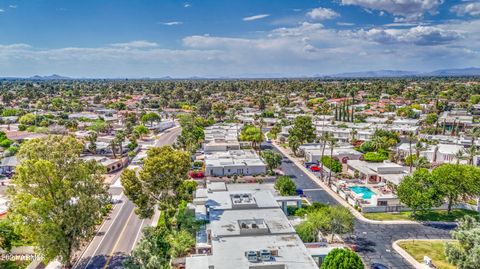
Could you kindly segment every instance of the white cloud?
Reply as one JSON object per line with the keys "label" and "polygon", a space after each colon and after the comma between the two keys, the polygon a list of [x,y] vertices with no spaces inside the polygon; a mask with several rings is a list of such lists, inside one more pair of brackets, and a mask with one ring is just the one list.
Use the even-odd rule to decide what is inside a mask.
{"label": "white cloud", "polygon": [[186,3],[184,4],[184,8],[188,8],[192,6],[190,5],[192,4]]}
{"label": "white cloud", "polygon": [[341,0],[342,5],[357,5],[369,9],[373,9],[388,12],[396,16],[401,16],[410,21],[415,20],[421,19],[425,13],[435,14],[437,9],[445,0]]}
{"label": "white cloud", "polygon": [[177,21],[173,21],[169,22],[161,22],[162,25],[171,26],[179,25],[183,24],[183,22]]}
{"label": "white cloud", "polygon": [[355,23],[345,22],[337,22],[337,25],[342,26],[351,26],[355,25]]}
{"label": "white cloud", "polygon": [[147,48],[158,47],[158,44],[154,42],[151,42],[143,40],[135,40],[137,41],[133,41],[124,43],[117,43],[111,44],[112,47],[131,48]]}
{"label": "white cloud", "polygon": [[308,17],[314,20],[326,20],[335,18],[340,16],[341,15],[331,9],[327,8],[319,7],[314,9],[313,9],[306,14]]}
{"label": "white cloud", "polygon": [[241,20],[246,21],[252,21],[262,19],[270,16],[270,14],[260,14],[256,15],[247,17],[245,17]]}
{"label": "white cloud", "polygon": [[424,26],[418,26],[408,29],[381,29],[375,28],[365,31],[363,30],[358,32],[359,35],[365,38],[379,43],[388,44],[401,43],[408,44],[412,44],[420,46],[432,46],[450,43],[463,37],[461,33],[457,31],[443,29],[438,27]]}
{"label": "white cloud", "polygon": [[4,9],[0,9],[0,13],[6,11]]}
{"label": "white cloud", "polygon": [[14,9],[17,8],[17,5],[9,5],[9,9],[10,8]]}
{"label": "white cloud", "polygon": [[477,66],[480,61],[480,19],[466,22],[455,21],[431,26],[421,26],[398,28],[330,29],[319,23],[302,23],[293,27],[279,28],[247,38],[236,38],[220,36],[188,36],[183,39],[181,49],[166,49],[154,42],[144,40],[120,43],[95,48],[70,47],[55,49],[42,49],[23,44],[0,45],[0,75],[30,76],[36,74],[58,74],[77,77],[157,77],[168,75],[175,77],[204,76],[208,77],[231,76],[267,76],[273,74],[280,76],[295,76],[371,70],[390,69],[417,70],[421,71],[451,67]]}
{"label": "white cloud", "polygon": [[453,6],[451,9],[451,11],[455,13],[459,16],[463,16],[467,15],[476,16],[480,15],[480,2],[470,2],[466,3]]}

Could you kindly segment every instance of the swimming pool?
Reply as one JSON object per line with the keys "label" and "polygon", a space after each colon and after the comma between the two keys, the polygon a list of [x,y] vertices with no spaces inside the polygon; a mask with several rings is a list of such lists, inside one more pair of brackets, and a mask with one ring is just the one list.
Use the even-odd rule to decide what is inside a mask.
{"label": "swimming pool", "polygon": [[371,199],[372,196],[376,194],[375,193],[367,187],[363,186],[353,186],[348,188],[353,191],[355,193],[360,196],[364,199]]}

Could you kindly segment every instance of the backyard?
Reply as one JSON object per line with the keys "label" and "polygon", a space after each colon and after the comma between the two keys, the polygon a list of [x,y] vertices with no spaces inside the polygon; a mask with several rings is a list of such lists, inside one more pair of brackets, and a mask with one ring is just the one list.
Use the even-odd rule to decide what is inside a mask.
{"label": "backyard", "polygon": [[427,256],[432,259],[434,265],[439,269],[453,269],[458,268],[451,264],[446,260],[445,249],[446,240],[409,240],[399,242],[398,245],[411,255],[417,262],[423,263],[424,256]]}
{"label": "backyard", "polygon": [[462,217],[468,215],[472,216],[478,219],[480,216],[478,212],[470,210],[462,209],[454,209],[449,215],[446,210],[433,210],[425,212],[417,212],[417,214],[414,218],[411,211],[406,211],[395,213],[389,213],[385,212],[377,213],[364,213],[363,215],[367,218],[373,220],[403,220],[426,221],[434,221],[453,222]]}

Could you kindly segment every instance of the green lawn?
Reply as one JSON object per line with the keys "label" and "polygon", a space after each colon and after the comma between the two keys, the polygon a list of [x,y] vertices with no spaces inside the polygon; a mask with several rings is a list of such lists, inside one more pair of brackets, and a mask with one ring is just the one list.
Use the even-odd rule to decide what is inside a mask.
{"label": "green lawn", "polygon": [[461,209],[455,209],[448,215],[446,210],[434,210],[423,213],[418,212],[416,217],[414,218],[411,211],[407,211],[398,213],[364,213],[363,215],[367,218],[373,220],[405,220],[428,221],[439,221],[452,222],[466,215],[473,216],[477,218],[480,218],[479,212],[469,210]]}
{"label": "green lawn", "polygon": [[430,257],[432,260],[434,265],[439,269],[453,269],[457,268],[457,267],[447,262],[445,254],[445,245],[446,241],[440,240],[410,240],[408,241],[401,241],[398,245],[406,251],[416,260],[421,263],[423,263],[423,257],[426,256]]}

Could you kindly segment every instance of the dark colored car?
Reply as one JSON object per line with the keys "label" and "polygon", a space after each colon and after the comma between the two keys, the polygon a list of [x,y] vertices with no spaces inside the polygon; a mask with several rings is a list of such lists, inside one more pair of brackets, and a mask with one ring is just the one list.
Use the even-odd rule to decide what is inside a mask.
{"label": "dark colored car", "polygon": [[305,196],[303,190],[304,189],[296,189],[296,194],[302,197],[304,197]]}
{"label": "dark colored car", "polygon": [[370,268],[373,269],[388,269],[390,268],[382,264],[378,263],[373,263]]}

